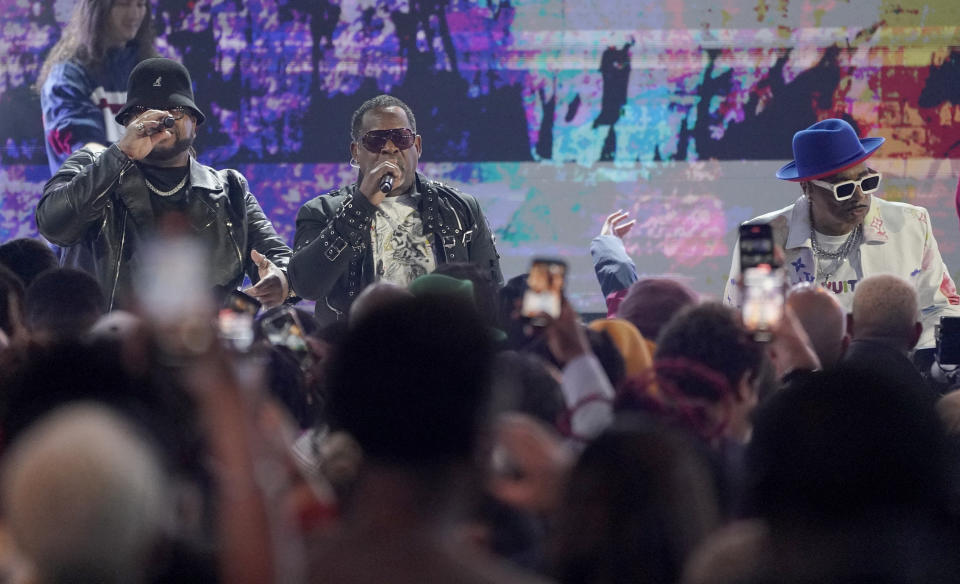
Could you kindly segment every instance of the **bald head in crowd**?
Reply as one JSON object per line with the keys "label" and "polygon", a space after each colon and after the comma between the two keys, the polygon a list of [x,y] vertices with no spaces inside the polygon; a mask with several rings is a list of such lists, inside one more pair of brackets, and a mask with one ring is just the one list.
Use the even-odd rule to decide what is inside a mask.
{"label": "bald head in crowd", "polygon": [[164,476],[158,456],[122,417],[107,408],[86,403],[62,407],[37,423],[15,442],[13,449],[4,458],[2,493],[4,517],[18,547],[33,563],[43,582],[88,582],[111,583],[144,581],[151,553],[163,534],[168,515]]}
{"label": "bald head in crowd", "polygon": [[787,295],[786,302],[793,310],[811,341],[823,368],[830,368],[837,364],[846,350],[850,340],[846,327],[846,314],[832,293],[821,287],[802,284],[791,289]]}
{"label": "bald head in crowd", "polygon": [[857,284],[854,295],[850,326],[850,332],[855,341],[867,339],[881,341],[904,351],[909,351],[915,346],[922,331],[922,326],[919,321],[918,302],[915,287],[902,278],[887,273],[866,278]]}

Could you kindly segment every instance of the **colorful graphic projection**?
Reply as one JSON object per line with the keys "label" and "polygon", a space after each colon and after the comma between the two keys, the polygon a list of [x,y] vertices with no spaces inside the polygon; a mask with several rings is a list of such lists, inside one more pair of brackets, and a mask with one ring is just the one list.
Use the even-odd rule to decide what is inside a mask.
{"label": "colorful graphic projection", "polygon": [[[929,206],[947,264],[960,267],[960,241],[952,198],[960,168],[960,6],[952,0],[921,3],[880,0],[744,0],[604,1],[396,0],[320,1],[158,0],[153,3],[161,54],[182,60],[193,74],[199,104],[209,116],[198,143],[204,163],[240,168],[281,232],[291,241],[296,210],[304,200],[354,178],[346,164],[349,116],[363,98],[390,91],[412,104],[424,142],[424,171],[478,195],[497,233],[507,276],[523,272],[531,255],[565,255],[571,263],[571,293],[581,310],[602,310],[586,247],[609,211],[627,208],[640,220],[625,242],[641,273],[679,276],[704,294],[720,295],[737,222],[790,203],[799,193],[795,186],[771,178],[778,164],[791,158],[792,133],[824,117],[844,117],[866,134],[888,138],[875,164],[885,172],[884,197]],[[5,17],[0,35],[0,240],[35,234],[33,211],[46,177],[38,99],[29,88],[72,7],[72,1],[0,0]]]}

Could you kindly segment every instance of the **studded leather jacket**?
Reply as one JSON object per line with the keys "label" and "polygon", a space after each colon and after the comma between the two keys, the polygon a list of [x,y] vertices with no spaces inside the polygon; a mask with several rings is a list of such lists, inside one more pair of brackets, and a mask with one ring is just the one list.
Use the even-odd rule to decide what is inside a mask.
{"label": "studded leather jacket", "polygon": [[[142,259],[138,251],[154,231],[155,219],[146,184],[138,166],[114,144],[99,153],[85,147],[71,155],[46,185],[36,211],[36,219],[40,233],[50,241],[64,248],[61,264],[89,272],[97,279],[108,302],[108,309],[130,307],[132,284]],[[246,180],[235,170],[214,170],[190,158],[186,213],[187,219],[197,236],[209,246],[212,284],[221,291],[233,290],[242,283],[245,272],[254,283],[259,279],[258,269],[250,257],[251,250],[256,249],[284,271],[292,252],[277,232],[248,188]]]}
{"label": "studded leather jacket", "polygon": [[[307,201],[297,215],[294,251],[288,274],[292,287],[299,296],[316,300],[315,314],[321,324],[343,319],[351,303],[361,290],[376,279],[370,231],[376,208],[353,184]],[[417,172],[415,189],[420,194],[419,209],[425,234],[432,233],[435,256],[438,263],[469,261],[489,271],[492,281],[502,286],[503,280],[494,239],[476,199],[440,182],[431,180]]]}

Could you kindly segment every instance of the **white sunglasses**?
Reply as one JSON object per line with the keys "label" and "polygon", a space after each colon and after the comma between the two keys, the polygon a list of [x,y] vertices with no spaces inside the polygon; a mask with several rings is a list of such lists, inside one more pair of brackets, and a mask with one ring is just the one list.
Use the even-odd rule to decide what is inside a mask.
{"label": "white sunglasses", "polygon": [[811,180],[810,182],[825,189],[832,191],[834,196],[837,201],[845,201],[852,197],[858,186],[864,194],[868,194],[877,190],[882,176],[880,172],[874,172],[855,180],[847,180],[835,183],[818,180]]}

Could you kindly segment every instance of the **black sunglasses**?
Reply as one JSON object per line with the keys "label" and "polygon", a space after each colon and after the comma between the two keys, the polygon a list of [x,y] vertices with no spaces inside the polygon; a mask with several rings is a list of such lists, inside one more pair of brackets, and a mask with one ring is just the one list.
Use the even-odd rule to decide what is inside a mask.
{"label": "black sunglasses", "polygon": [[380,153],[388,141],[392,142],[398,149],[402,151],[407,149],[414,145],[416,134],[411,130],[407,128],[399,128],[401,129],[378,130],[373,130],[368,132],[361,137],[360,142],[365,149],[373,153]]}

